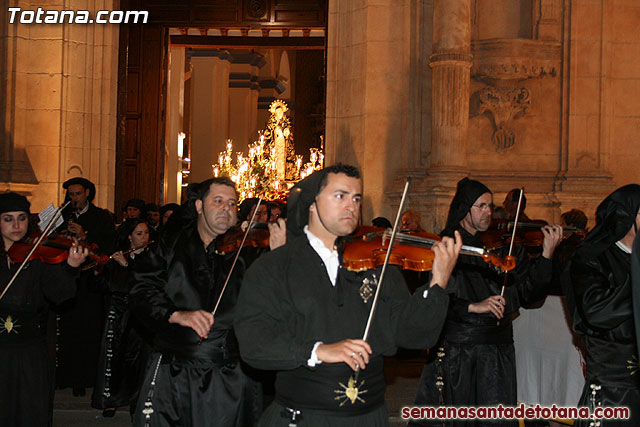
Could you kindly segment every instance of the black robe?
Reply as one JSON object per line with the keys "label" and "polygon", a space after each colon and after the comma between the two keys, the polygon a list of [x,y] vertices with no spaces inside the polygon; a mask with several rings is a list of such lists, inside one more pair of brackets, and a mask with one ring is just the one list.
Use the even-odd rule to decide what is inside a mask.
{"label": "black robe", "polygon": [[[593,409],[594,404],[605,407],[626,406],[631,410],[631,419],[624,421],[619,425],[638,425],[640,421],[640,380],[633,312],[632,289],[630,267],[630,256],[615,245],[611,245],[595,257],[574,256],[570,265],[571,281],[575,298],[574,328],[577,332],[585,335],[587,368],[585,386],[578,406],[587,406]],[[576,426],[588,426],[591,420],[579,420]],[[615,425],[614,421],[604,421],[602,425]]]}
{"label": "black robe", "polygon": [[[49,265],[36,260],[28,263],[0,301],[0,425],[16,427],[47,426],[49,419],[52,400],[53,363],[49,359],[46,341],[49,307],[51,303],[58,303],[73,297],[76,289],[75,276],[78,272],[67,264]],[[19,265],[14,263],[9,270],[5,256],[0,258],[0,291],[4,288]]]}
{"label": "black robe", "polygon": [[135,260],[126,255],[128,266],[124,267],[112,260],[105,267],[97,279],[105,295],[106,316],[95,386],[92,395],[92,406],[99,409],[112,408],[128,405],[133,414],[137,402],[139,389],[141,385],[147,360],[150,353],[150,342],[151,333],[132,317],[128,304],[132,272],[135,264]]}
{"label": "black robe", "polygon": [[[498,322],[493,313],[477,314],[468,312],[469,304],[479,302],[493,295],[500,295],[505,277],[478,257],[461,254],[452,275],[453,283],[447,290],[453,293],[446,322],[436,350],[431,351],[421,377],[415,403],[421,406],[494,406],[500,404],[507,406],[515,406],[517,402],[517,392],[512,323],[512,319],[521,306],[532,303],[544,296],[549,287],[552,276],[552,262],[543,257],[531,262],[524,247],[515,246],[513,254],[516,258],[516,268],[508,274],[508,283],[504,295],[506,302],[504,318]],[[458,225],[465,245],[482,247],[479,233],[473,236]],[[420,425],[460,425],[464,423],[440,420],[415,422]],[[515,421],[511,422],[500,420],[499,425],[516,425]],[[501,255],[506,255],[508,248],[504,248]],[[472,422],[463,425],[474,425]],[[482,425],[481,421],[474,424]]]}
{"label": "black robe", "polygon": [[341,383],[347,385],[353,371],[344,363],[329,364],[324,362],[310,369],[307,363],[316,342],[332,343],[347,339],[362,339],[373,297],[365,304],[359,290],[365,279],[372,279],[373,273],[380,277],[380,271],[350,272],[341,267],[333,287],[321,258],[309,244],[307,236],[303,234],[289,239],[286,245],[262,256],[248,269],[237,306],[235,324],[242,357],[249,364],[260,369],[277,370],[275,403],[266,412],[261,425],[288,425],[290,418],[281,417],[278,408],[283,406],[302,411],[302,420],[299,426],[323,424],[369,426],[375,423],[386,424],[384,405],[384,382],[382,356],[393,355],[399,345],[408,348],[425,348],[433,344],[438,337],[446,312],[448,297],[442,288],[435,286],[429,289],[427,298],[423,298],[424,286],[419,288],[415,296],[410,296],[400,272],[394,267],[388,268],[368,340],[373,350],[369,365],[361,371],[357,385],[361,391],[366,389],[361,401],[350,402]]}
{"label": "black robe", "polygon": [[[84,271],[80,276],[78,284],[78,291],[75,297],[57,309],[59,317],[58,322],[59,335],[58,340],[58,357],[57,386],[62,387],[69,387],[80,388],[93,386],[95,379],[103,329],[104,307],[102,294],[96,287],[93,271]],[[81,225],[87,233],[86,243],[98,245],[100,254],[111,254],[115,238],[115,229],[110,213],[90,203],[88,210],[78,217],[68,208],[62,212],[66,223],[60,227],[65,229],[70,219]],[[88,258],[87,263],[92,261]]]}
{"label": "black robe", "polygon": [[[215,316],[215,322],[207,339],[201,341],[193,329],[169,324],[168,320],[172,313],[179,310],[213,310],[233,258],[233,254],[219,255],[215,253],[215,240],[206,250],[194,224],[176,235],[172,232],[166,234],[155,249],[137,259],[133,286],[130,295],[133,312],[155,333],[154,344],[155,353],[149,361],[133,424],[141,427],[145,422],[145,402],[152,405],[153,411],[149,421],[151,426],[250,426],[256,424],[261,408],[259,388],[243,372],[232,327],[232,320],[244,267],[241,259],[236,266]],[[155,373],[155,386],[150,386]]]}

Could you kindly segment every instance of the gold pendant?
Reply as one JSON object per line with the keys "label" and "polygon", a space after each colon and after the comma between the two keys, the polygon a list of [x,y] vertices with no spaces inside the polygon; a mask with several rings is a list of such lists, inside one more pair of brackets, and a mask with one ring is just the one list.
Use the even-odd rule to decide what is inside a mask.
{"label": "gold pendant", "polygon": [[356,381],[353,375],[349,378],[347,386],[346,386],[340,381],[339,384],[342,389],[337,389],[333,391],[338,395],[334,399],[341,402],[339,406],[342,407],[346,402],[350,400],[353,405],[357,401],[366,402],[358,395],[363,394],[368,392],[368,390],[360,390],[365,381],[363,379],[357,388],[356,385]]}
{"label": "gold pendant", "polygon": [[17,323],[13,321],[12,315],[8,315],[5,319],[0,318],[0,333],[6,332],[9,333],[13,332],[18,333],[17,328],[21,327]]}
{"label": "gold pendant", "polygon": [[629,360],[627,360],[627,369],[631,371],[629,375],[634,375],[638,372],[639,366],[638,359],[636,355],[632,355],[632,358]]}
{"label": "gold pendant", "polygon": [[372,286],[377,286],[378,282],[375,274],[371,276],[371,279],[367,278],[363,279],[362,285],[359,289],[359,293],[365,304],[367,303],[369,299],[373,296],[374,292]]}

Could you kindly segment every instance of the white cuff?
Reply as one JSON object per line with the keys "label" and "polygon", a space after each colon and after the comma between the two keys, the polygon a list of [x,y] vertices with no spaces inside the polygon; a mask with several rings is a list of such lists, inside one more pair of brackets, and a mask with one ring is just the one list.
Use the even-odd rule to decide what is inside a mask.
{"label": "white cuff", "polygon": [[317,365],[323,363],[317,357],[317,349],[319,345],[323,344],[323,342],[319,341],[317,342],[316,342],[312,350],[310,357],[307,361],[307,365],[310,367],[314,367]]}

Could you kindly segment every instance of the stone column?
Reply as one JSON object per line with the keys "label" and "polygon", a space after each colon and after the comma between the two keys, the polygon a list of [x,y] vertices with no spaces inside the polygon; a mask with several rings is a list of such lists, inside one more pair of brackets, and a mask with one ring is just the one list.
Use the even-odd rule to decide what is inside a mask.
{"label": "stone column", "polygon": [[165,146],[166,172],[164,183],[165,187],[165,193],[164,203],[180,203],[182,194],[181,181],[182,160],[178,156],[178,134],[185,131],[183,120],[184,116],[184,101],[185,63],[185,48],[181,47],[171,47],[169,55],[168,80],[166,109],[167,125],[166,142]]}
{"label": "stone column", "polygon": [[260,67],[266,63],[262,55],[255,53],[234,55],[232,61],[229,77],[229,118],[229,136],[234,142],[234,147],[236,151],[248,152],[247,145],[257,140],[258,122],[258,97],[260,89],[258,73]]}
{"label": "stone column", "polygon": [[467,160],[467,142],[469,107],[470,69],[472,64],[471,45],[471,14],[470,0],[434,0],[434,20],[433,53],[430,57],[430,66],[433,70],[432,79],[433,102],[431,166],[429,172],[448,174],[447,179],[466,172]]}
{"label": "stone column", "polygon": [[35,11],[40,7],[46,10],[88,10],[93,17],[99,9],[118,10],[116,1],[83,1],[47,2],[11,0],[0,11],[0,110],[3,120],[0,136],[0,190],[11,189],[31,196],[32,210],[39,211],[50,203],[59,204],[63,197],[62,182],[71,177],[84,176],[96,184],[97,192],[95,204],[112,209],[114,200],[118,32],[118,25],[78,24],[44,24],[30,23],[9,22],[7,7],[17,7],[24,11]]}
{"label": "stone column", "polygon": [[191,167],[190,182],[199,182],[212,177],[212,165],[218,162],[218,156],[220,152],[226,149],[226,141],[229,137],[228,131],[229,111],[229,73],[230,69],[229,54],[225,51],[199,51],[196,56],[192,56],[191,87]]}

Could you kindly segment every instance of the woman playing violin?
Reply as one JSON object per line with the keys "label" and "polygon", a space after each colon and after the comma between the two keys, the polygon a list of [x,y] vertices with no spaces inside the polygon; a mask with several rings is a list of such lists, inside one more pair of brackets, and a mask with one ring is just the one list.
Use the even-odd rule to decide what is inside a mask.
{"label": "woman playing violin", "polygon": [[[53,366],[47,355],[46,330],[49,306],[61,302],[74,296],[76,288],[75,278],[78,273],[78,267],[83,263],[87,255],[86,249],[74,245],[69,251],[66,261],[55,265],[46,264],[39,260],[29,261],[0,300],[0,388],[0,426],[40,426],[47,425],[51,413]],[[28,230],[30,204],[25,197],[15,193],[0,194],[0,227],[3,243],[0,247],[0,291],[4,290],[19,266],[8,258],[8,252],[12,245],[24,238]]]}

